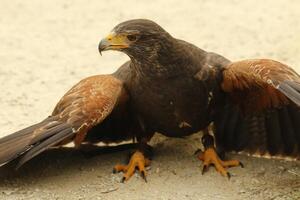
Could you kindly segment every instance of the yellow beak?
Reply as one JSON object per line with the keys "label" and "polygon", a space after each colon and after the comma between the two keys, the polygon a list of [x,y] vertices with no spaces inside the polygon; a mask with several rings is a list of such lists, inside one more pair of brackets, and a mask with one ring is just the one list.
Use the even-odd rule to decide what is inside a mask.
{"label": "yellow beak", "polygon": [[110,34],[100,41],[98,48],[100,55],[102,51],[111,50],[118,50],[126,48],[130,47],[129,46],[128,40],[125,35],[120,34],[120,35],[113,33]]}

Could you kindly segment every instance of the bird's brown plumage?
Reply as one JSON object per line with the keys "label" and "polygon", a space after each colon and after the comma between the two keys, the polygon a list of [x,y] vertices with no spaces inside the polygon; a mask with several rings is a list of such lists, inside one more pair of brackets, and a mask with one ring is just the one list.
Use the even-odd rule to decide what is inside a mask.
{"label": "bird's brown plumage", "polygon": [[300,149],[300,136],[299,132],[300,110],[300,95],[300,77],[293,69],[286,65],[276,61],[267,59],[253,59],[230,63],[222,71],[222,75],[221,88],[225,93],[224,99],[221,106],[217,109],[217,114],[215,120],[217,141],[221,147],[227,150],[233,150],[238,151],[243,150],[252,153],[263,155],[267,153],[273,155],[287,155],[299,157]]}
{"label": "bird's brown plumage", "polygon": [[[21,165],[33,157],[37,155],[49,147],[70,142],[70,141],[74,140],[75,145],[78,146],[83,142],[88,131],[95,127],[108,117],[116,107],[120,107],[128,100],[128,96],[121,80],[111,75],[98,75],[84,79],[77,84],[63,96],[56,106],[51,116],[31,129],[27,130],[26,129],[3,138],[0,141],[0,159],[1,163],[5,163],[17,155],[25,153],[18,165]],[[6,144],[10,145],[8,149]],[[14,145],[18,146],[17,150]]]}
{"label": "bird's brown plumage", "polygon": [[118,79],[110,75],[99,75],[87,78],[81,81],[65,94],[56,106],[52,114],[54,116],[58,115],[60,120],[72,125],[74,133],[76,131],[75,145],[79,146],[84,139],[86,134],[91,128],[100,123],[111,113],[118,101],[125,92],[121,81]]}
{"label": "bird's brown plumage", "polygon": [[[286,65],[276,61],[267,59],[256,59],[251,60],[245,60],[229,64],[223,71],[223,80],[221,86],[224,91],[231,94],[236,101],[242,105],[242,109],[250,111],[253,110],[261,110],[267,108],[276,108],[288,104],[290,100],[299,105],[300,104],[299,97],[297,94],[300,88],[300,77],[295,71]],[[296,96],[281,88],[284,86],[291,84],[290,87],[297,86],[299,87],[294,88]]]}
{"label": "bird's brown plumage", "polygon": [[156,131],[171,137],[182,137],[207,128],[210,123],[214,122],[217,147],[227,151],[233,150],[237,151],[244,150],[253,153],[259,151],[265,153],[299,156],[300,150],[300,136],[299,132],[300,110],[299,75],[286,65],[270,60],[249,60],[237,62],[232,62],[218,54],[207,52],[187,42],[174,38],[156,23],[149,20],[139,19],[124,22],[115,27],[110,35],[101,41],[99,45],[100,52],[106,50],[117,50],[125,53],[131,58],[112,75],[101,75],[88,78],[83,80],[72,88],[59,102],[50,117],[35,125],[0,139],[0,163],[4,164],[10,160],[22,155],[20,165],[48,148],[73,140],[78,147],[82,141],[95,142],[103,141],[108,142],[126,140],[134,137],[138,140],[140,152]]}

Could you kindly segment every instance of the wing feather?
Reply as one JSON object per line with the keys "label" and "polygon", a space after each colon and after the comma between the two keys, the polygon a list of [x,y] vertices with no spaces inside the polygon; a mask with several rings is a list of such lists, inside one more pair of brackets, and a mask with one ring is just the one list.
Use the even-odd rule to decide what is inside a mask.
{"label": "wing feather", "polygon": [[265,59],[259,59],[255,60],[247,60],[231,63],[223,70],[223,80],[221,84],[223,91],[230,93],[234,100],[239,103],[243,110],[247,109],[250,110],[258,110],[273,107],[278,107],[289,104],[291,101],[300,107],[300,77],[293,69],[286,65],[276,61]]}
{"label": "wing feather", "polygon": [[[277,155],[290,156],[298,159],[300,155],[300,133],[298,130],[300,127],[300,76],[291,68],[279,62],[265,59],[259,60],[248,60],[231,63],[223,69],[223,79],[221,85],[222,90],[225,92],[226,98],[223,103],[223,107],[221,106],[215,121],[216,131],[216,140],[226,150],[245,151],[251,154],[257,154],[264,155],[267,153],[271,155]],[[224,131],[230,128],[230,121],[236,118],[234,112],[240,113],[237,123],[236,132],[232,141],[232,134]]]}
{"label": "wing feather", "polygon": [[123,85],[123,81],[112,75],[98,75],[84,79],[77,84],[63,96],[56,106],[51,116],[39,123],[28,128],[22,130],[0,139],[0,145],[2,150],[0,153],[0,165],[4,164],[22,155],[23,156],[19,162],[18,167],[22,165],[29,160],[47,149],[51,147],[74,141],[77,146],[84,140],[87,132],[95,126],[100,124],[104,119],[108,117],[120,101],[128,100],[128,97]]}

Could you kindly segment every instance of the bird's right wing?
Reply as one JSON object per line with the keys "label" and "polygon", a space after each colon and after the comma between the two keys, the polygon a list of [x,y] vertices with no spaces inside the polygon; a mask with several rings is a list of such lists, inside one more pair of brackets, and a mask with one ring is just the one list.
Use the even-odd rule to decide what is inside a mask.
{"label": "bird's right wing", "polygon": [[58,103],[50,117],[39,123],[30,127],[17,132],[0,139],[0,164],[4,164],[9,161],[23,154],[18,166],[23,164],[35,156],[49,148],[60,144],[64,142],[68,142],[74,140],[75,145],[79,145],[84,139],[86,134],[90,129],[99,124],[107,117],[108,117],[115,107],[122,101],[128,101],[128,95],[121,80],[112,75],[97,75],[85,79],[81,81],[65,94]]}

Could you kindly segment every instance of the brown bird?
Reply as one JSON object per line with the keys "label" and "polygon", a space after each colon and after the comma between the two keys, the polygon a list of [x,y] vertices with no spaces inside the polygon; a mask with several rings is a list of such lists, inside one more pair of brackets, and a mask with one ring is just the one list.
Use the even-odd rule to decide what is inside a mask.
{"label": "brown bird", "polygon": [[209,125],[213,123],[213,130],[216,142],[207,134],[203,139],[205,152],[199,155],[200,159],[204,161],[204,171],[210,163],[214,163],[218,171],[225,176],[229,176],[225,168],[231,166],[243,165],[238,161],[222,161],[216,152],[237,151],[244,151],[254,153],[299,157],[300,151],[300,84],[300,76],[289,67],[281,63],[267,59],[232,62],[217,54],[205,51],[187,42],[174,38],[160,26],[152,21],[143,19],[125,21],[116,26],[109,35],[102,40],[99,45],[99,51],[114,50],[125,52],[131,59],[123,65],[114,74],[94,76],[83,80],[73,87],[58,103],[51,116],[37,124],[0,139],[0,163],[4,164],[20,156],[19,166],[49,148],[73,141],[78,148],[83,141],[90,142],[116,142],[136,138],[138,143],[137,150],[132,156],[128,165],[115,165],[114,172],[124,171],[123,181],[127,181],[133,174],[136,167],[146,179],[145,167],[151,163],[146,153],[148,147],[147,143],[156,131],[170,137],[183,137],[202,130],[206,131]]}

